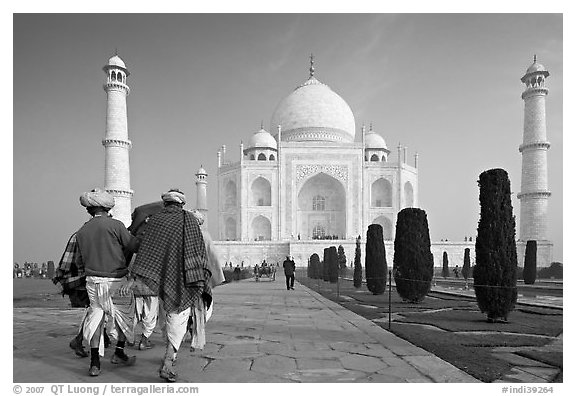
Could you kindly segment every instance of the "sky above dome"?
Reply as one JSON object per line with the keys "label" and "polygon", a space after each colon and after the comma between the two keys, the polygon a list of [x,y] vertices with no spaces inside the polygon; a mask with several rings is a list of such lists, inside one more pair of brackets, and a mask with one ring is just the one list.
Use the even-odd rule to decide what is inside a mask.
{"label": "sky above dome", "polygon": [[209,231],[217,237],[216,210],[217,150],[225,143],[229,161],[239,160],[241,139],[246,143],[263,122],[267,125],[278,103],[309,77],[309,53],[314,53],[315,76],[345,100],[355,115],[357,142],[363,122],[384,138],[391,152],[389,161],[397,161],[397,144],[408,147],[409,163],[419,153],[419,202],[427,212],[432,240],[462,241],[465,236],[475,237],[479,211],[477,179],[481,171],[498,167],[507,170],[511,179],[515,215],[519,218],[521,156],[518,150],[523,131],[522,75],[532,63],[534,53],[549,72],[547,106],[549,189],[550,238],[554,243],[554,260],[563,261],[563,55],[562,14],[172,14],[75,15],[71,14],[18,14],[13,18],[13,261],[58,261],[68,238],[89,217],[77,201],[81,193],[103,184],[106,95],[102,88],[105,78],[102,68],[117,49],[129,72],[128,129],[133,146],[130,155],[133,207],[158,200],[162,193],[175,186],[186,192],[191,209],[196,202],[195,174],[202,164],[208,173]]}

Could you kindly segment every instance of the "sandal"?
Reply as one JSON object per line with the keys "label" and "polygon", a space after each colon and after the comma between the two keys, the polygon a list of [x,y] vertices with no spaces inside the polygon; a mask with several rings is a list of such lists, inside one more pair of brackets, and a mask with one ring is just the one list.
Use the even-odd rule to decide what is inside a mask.
{"label": "sandal", "polygon": [[159,369],[159,374],[160,378],[164,379],[169,382],[176,382],[178,374],[172,370],[173,369],[168,368],[164,365],[163,364],[160,370]]}

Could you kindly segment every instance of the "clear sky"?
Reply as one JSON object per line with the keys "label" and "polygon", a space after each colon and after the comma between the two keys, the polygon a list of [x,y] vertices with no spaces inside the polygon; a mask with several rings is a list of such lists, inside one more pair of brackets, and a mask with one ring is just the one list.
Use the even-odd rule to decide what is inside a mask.
{"label": "clear sky", "polygon": [[202,164],[208,173],[208,191],[211,233],[216,237],[216,151],[225,143],[231,160],[239,160],[239,141],[247,142],[263,121],[267,129],[277,103],[308,77],[309,54],[314,52],[316,77],[329,86],[347,102],[355,115],[357,128],[370,123],[384,137],[395,161],[398,142],[408,147],[410,163],[416,150],[419,154],[419,201],[428,214],[431,239],[458,241],[476,234],[479,212],[477,179],[482,171],[499,166],[508,171],[514,193],[512,202],[518,221],[521,161],[518,147],[522,142],[523,125],[522,76],[536,54],[549,71],[547,106],[549,188],[552,193],[549,203],[550,237],[554,244],[554,260],[563,262],[563,19],[561,14],[215,14],[119,14],[115,15],[19,14],[13,18],[13,258],[14,262],[59,260],[68,237],[89,218],[78,199],[81,193],[103,184],[106,99],[103,67],[116,48],[129,69],[128,128],[133,145],[130,155],[133,207],[159,199],[161,193],[176,185],[188,195],[191,209],[195,203],[195,173]]}

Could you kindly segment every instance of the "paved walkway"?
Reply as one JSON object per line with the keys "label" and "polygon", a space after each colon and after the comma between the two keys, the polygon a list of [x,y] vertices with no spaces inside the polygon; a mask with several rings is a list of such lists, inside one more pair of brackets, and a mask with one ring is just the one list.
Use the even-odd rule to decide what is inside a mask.
{"label": "paved walkway", "polygon": [[[294,291],[285,291],[283,282],[245,280],[214,289],[215,307],[214,315],[207,325],[207,344],[203,351],[190,352],[188,337],[181,349],[178,360],[179,382],[209,383],[286,382],[372,382],[376,383],[399,382],[478,382],[477,380],[434,355],[399,338],[371,322],[326,299],[315,292],[297,283]],[[77,358],[68,347],[68,343],[75,333],[83,310],[14,308],[14,383],[33,382],[100,382],[111,383],[134,382],[162,382],[157,374],[164,348],[160,334],[155,332],[151,339],[158,345],[151,350],[143,351],[128,349],[127,353],[138,355],[135,367],[117,367],[108,362],[113,349],[108,349],[102,363],[102,374],[98,377],[87,377],[89,358]]]}

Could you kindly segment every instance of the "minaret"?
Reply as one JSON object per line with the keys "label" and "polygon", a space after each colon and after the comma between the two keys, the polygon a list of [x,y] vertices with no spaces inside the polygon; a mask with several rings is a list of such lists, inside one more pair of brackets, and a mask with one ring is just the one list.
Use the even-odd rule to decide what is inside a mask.
{"label": "minaret", "polygon": [[131,200],[133,193],[130,187],[129,151],[132,142],[128,139],[126,98],[130,91],[126,81],[129,74],[125,64],[116,53],[103,69],[106,74],[107,80],[103,87],[107,94],[106,132],[102,143],[105,148],[105,175],[104,188],[115,197],[115,206],[112,211],[113,216],[128,226],[131,221]]}
{"label": "minaret", "polygon": [[204,222],[202,228],[207,228],[208,221],[207,217],[208,213],[207,200],[207,174],[202,165],[196,174],[196,191],[197,193],[196,208],[204,217]]}
{"label": "minaret", "polygon": [[545,80],[549,75],[544,66],[537,63],[535,55],[534,62],[527,70],[521,81],[527,86],[521,97],[525,101],[524,111],[524,123],[523,142],[519,147],[522,157],[521,191],[518,195],[520,202],[520,223],[519,240],[524,241],[532,240],[541,241],[548,240],[548,201],[551,194],[548,187],[547,153],[551,144],[547,141],[546,127],[545,100],[548,90],[545,86]]}

